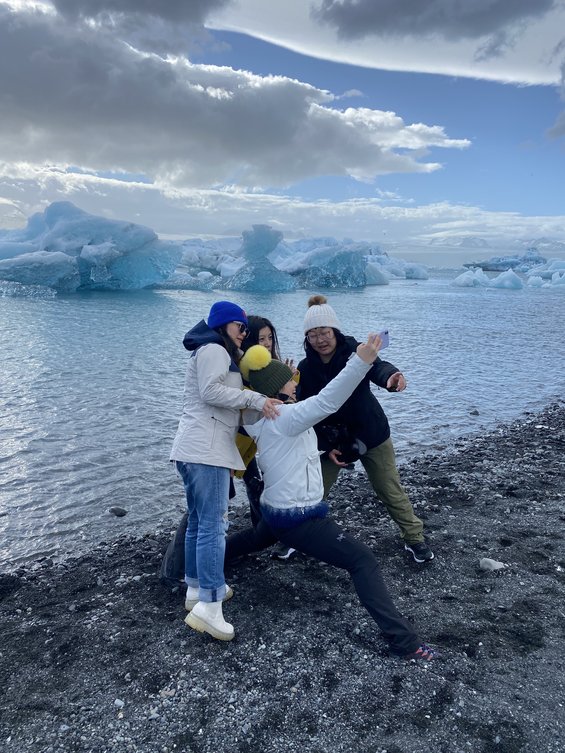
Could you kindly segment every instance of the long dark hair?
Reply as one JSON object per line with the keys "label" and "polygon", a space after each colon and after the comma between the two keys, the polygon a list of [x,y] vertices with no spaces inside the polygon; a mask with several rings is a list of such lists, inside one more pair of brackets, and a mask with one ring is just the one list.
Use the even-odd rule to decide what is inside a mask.
{"label": "long dark hair", "polygon": [[227,325],[222,325],[213,329],[219,334],[223,341],[224,346],[226,349],[229,355],[236,365],[238,365],[241,358],[241,354],[238,347],[230,337],[227,332]]}
{"label": "long dark hair", "polygon": [[281,360],[278,340],[276,330],[271,321],[264,317],[250,315],[248,318],[248,324],[249,332],[242,344],[242,349],[244,352],[252,346],[259,343],[259,336],[260,330],[266,327],[270,329],[272,334],[271,357],[277,360]]}

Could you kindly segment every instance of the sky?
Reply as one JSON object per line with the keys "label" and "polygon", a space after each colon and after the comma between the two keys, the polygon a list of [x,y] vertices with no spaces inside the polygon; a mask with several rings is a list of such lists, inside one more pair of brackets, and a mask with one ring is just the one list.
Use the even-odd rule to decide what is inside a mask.
{"label": "sky", "polygon": [[66,200],[93,214],[145,224],[164,237],[239,235],[254,224],[271,224],[288,238],[330,236],[408,246],[513,248],[543,237],[565,243],[565,0],[475,0],[464,5],[457,0],[77,0],[0,0],[0,228],[17,227],[53,201]]}

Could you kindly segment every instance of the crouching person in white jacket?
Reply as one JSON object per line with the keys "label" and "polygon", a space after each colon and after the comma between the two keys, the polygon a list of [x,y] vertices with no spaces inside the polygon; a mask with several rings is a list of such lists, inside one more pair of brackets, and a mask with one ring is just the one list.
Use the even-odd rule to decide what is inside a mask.
{"label": "crouching person in white jacket", "polygon": [[370,334],[366,343],[359,345],[343,370],[318,394],[299,403],[295,402],[295,383],[292,372],[283,362],[274,360],[263,346],[255,345],[247,351],[240,363],[241,372],[253,390],[269,397],[282,397],[287,399],[279,408],[279,416],[270,421],[264,419],[245,427],[257,444],[257,461],[263,475],[264,487],[260,502],[262,518],[257,526],[227,537],[225,558],[227,562],[243,555],[266,548],[280,541],[285,545],[349,572],[360,600],[378,625],[389,644],[391,652],[402,657],[432,660],[435,652],[419,638],[413,627],[397,610],[383,581],[378,563],[371,549],[351,536],[328,517],[328,505],[323,499],[323,483],[316,435],[312,427],[325,417],[332,414],[344,403],[364,377],[377,357],[381,342],[377,335]]}

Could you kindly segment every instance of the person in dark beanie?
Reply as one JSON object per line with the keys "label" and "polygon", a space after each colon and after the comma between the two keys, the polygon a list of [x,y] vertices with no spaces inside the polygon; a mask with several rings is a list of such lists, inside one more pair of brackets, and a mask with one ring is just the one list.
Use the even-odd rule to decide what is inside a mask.
{"label": "person in dark beanie", "polygon": [[273,418],[277,413],[278,400],[244,389],[238,365],[241,357],[240,347],[247,332],[247,315],[241,307],[229,301],[219,301],[211,307],[207,321],[202,320],[185,335],[183,344],[190,354],[186,374],[182,415],[170,455],[184,484],[187,503],[188,519],[185,540],[185,578],[187,589],[185,607],[191,611],[186,619],[187,625],[200,632],[205,632],[220,640],[231,640],[234,636],[234,627],[223,619],[222,602],[233,594],[225,583],[223,567],[230,477],[231,470],[245,468],[235,444],[235,437],[240,421],[240,410],[246,408],[259,412],[255,417]]}
{"label": "person in dark beanie", "polygon": [[279,541],[304,553],[349,572],[360,600],[380,628],[393,653],[401,657],[432,660],[435,652],[419,638],[412,625],[397,610],[383,581],[377,560],[370,548],[350,535],[328,516],[328,506],[323,497],[323,484],[316,436],[312,426],[339,409],[370,370],[382,343],[378,335],[369,335],[367,342],[359,345],[343,370],[319,394],[299,403],[295,402],[296,383],[292,371],[286,364],[272,358],[264,347],[257,345],[247,351],[240,363],[242,373],[253,389],[286,402],[279,406],[279,415],[272,421],[261,420],[245,428],[255,440],[258,450],[257,459],[264,479],[264,489],[260,499],[261,519],[256,526],[229,536],[226,542],[226,563],[252,552],[267,548]]}
{"label": "person in dark beanie", "polygon": [[[265,317],[254,315],[249,315],[248,320],[249,332],[242,345],[242,349],[245,353],[252,345],[263,345],[269,352],[272,358],[281,361],[280,349],[276,330],[271,321]],[[263,481],[254,456],[248,464],[245,472],[242,477],[245,484],[247,496],[249,501],[252,524],[256,526],[261,516],[259,502],[261,493],[263,489]],[[281,544],[272,548],[271,557],[278,560],[287,561],[295,554],[295,550]],[[284,362],[291,370],[295,371],[293,361],[286,358]],[[240,433],[245,433],[244,429],[240,427]]]}
{"label": "person in dark beanie", "polygon": [[[405,377],[396,367],[385,361],[378,359],[348,400],[334,414],[327,416],[314,427],[318,438],[318,448],[323,451],[322,464],[325,498],[338,477],[340,470],[356,460],[360,461],[377,496],[383,503],[400,530],[405,548],[417,563],[429,562],[435,557],[424,538],[422,521],[418,518],[400,481],[387,417],[370,388],[371,382],[391,392],[402,392],[406,386]],[[306,356],[298,365],[300,377],[297,395],[299,402],[317,394],[343,369],[358,344],[354,338],[343,335],[336,313],[323,295],[317,295],[310,298],[304,321],[304,345]]]}

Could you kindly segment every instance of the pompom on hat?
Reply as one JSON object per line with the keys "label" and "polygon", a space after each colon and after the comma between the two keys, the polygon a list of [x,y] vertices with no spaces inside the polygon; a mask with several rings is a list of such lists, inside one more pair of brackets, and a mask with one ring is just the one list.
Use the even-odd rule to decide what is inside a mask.
{"label": "pompom on hat", "polygon": [[313,295],[308,302],[308,309],[304,319],[304,333],[306,334],[309,330],[322,327],[330,327],[336,329],[341,330],[340,324],[334,309],[327,303],[327,299],[322,295]]}
{"label": "pompom on hat", "polygon": [[272,358],[268,350],[263,345],[254,345],[247,350],[239,363],[239,367],[243,377],[250,385],[253,390],[269,397],[275,397],[284,385],[293,378],[293,371],[283,362]]}
{"label": "pompom on hat", "polygon": [[246,313],[241,307],[234,303],[227,301],[218,301],[212,305],[208,317],[207,323],[210,328],[214,329],[233,321],[242,322],[247,326],[248,322]]}

